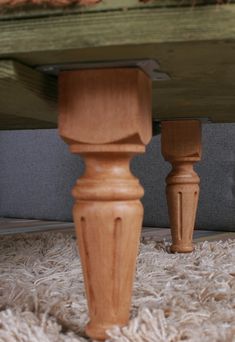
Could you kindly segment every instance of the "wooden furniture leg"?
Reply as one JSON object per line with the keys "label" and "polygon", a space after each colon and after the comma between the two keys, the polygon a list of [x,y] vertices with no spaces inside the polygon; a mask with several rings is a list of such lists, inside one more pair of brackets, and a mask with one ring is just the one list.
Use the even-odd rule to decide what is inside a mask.
{"label": "wooden furniture leg", "polygon": [[139,68],[99,69],[62,72],[59,77],[60,91],[60,109],[59,126],[60,134],[70,146],[70,150],[74,153],[78,153],[85,159],[85,173],[77,182],[73,190],[75,201],[73,213],[74,217],[89,309],[90,321],[86,328],[87,335],[94,339],[102,340],[106,338],[105,330],[114,325],[124,325],[128,322],[131,299],[131,295],[143,215],[143,210],[140,199],[143,195],[143,190],[138,181],[132,174],[129,167],[131,158],[138,153],[143,153],[151,137],[151,80]]}
{"label": "wooden furniture leg", "polygon": [[181,120],[179,121],[166,121],[162,122],[162,153],[165,159],[172,164],[172,170],[166,179],[167,186],[166,191],[169,215],[173,242],[171,247],[171,251],[184,253],[191,252],[193,248],[192,240],[199,195],[199,184],[200,180],[193,168],[193,164],[201,159],[201,125],[200,121],[194,120]]}

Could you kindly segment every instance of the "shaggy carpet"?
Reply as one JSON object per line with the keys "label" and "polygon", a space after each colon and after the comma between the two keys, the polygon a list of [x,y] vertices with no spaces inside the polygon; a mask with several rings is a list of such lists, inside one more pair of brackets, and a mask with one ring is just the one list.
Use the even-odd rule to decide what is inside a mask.
{"label": "shaggy carpet", "polygon": [[[138,259],[136,279],[134,286],[133,303],[131,317],[129,325],[123,328],[114,327],[109,333],[109,342],[175,342],[180,341],[189,342],[230,342],[235,341],[235,240],[230,240],[223,242],[204,242],[198,244],[194,253],[185,255],[173,254],[168,254],[168,243],[149,240],[142,240]],[[75,238],[69,233],[42,233],[1,237],[0,250],[0,342],[67,342],[88,341],[84,336],[84,325],[87,321],[87,309],[84,291],[80,261],[76,253]]]}

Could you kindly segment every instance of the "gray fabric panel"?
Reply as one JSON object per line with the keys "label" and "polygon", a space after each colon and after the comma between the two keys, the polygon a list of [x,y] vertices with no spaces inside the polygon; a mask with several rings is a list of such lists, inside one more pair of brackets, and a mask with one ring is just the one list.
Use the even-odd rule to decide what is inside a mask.
{"label": "gray fabric panel", "polygon": [[[36,130],[32,131],[0,131],[0,216],[24,218],[31,218],[55,220],[71,220],[71,210],[73,201],[70,195],[72,186],[83,171],[83,163],[79,157],[70,154],[67,147],[57,134],[57,130]],[[201,193],[196,226],[202,229],[216,229],[235,230],[235,124],[214,124],[203,126],[203,160],[196,167],[201,179]],[[163,160],[160,149],[160,135],[153,138],[147,149],[147,154],[136,157],[132,163],[132,169],[145,188],[145,195],[143,199],[145,210],[144,225],[149,226],[169,226],[165,195],[165,178],[170,169],[170,165]]]}
{"label": "gray fabric panel", "polygon": [[30,131],[0,131],[0,216],[23,218],[31,218],[55,220],[71,220],[71,210],[73,201],[70,195],[72,187],[77,177],[82,174],[83,165],[79,156],[71,155],[68,150],[67,145],[57,136],[57,130],[34,130]]}

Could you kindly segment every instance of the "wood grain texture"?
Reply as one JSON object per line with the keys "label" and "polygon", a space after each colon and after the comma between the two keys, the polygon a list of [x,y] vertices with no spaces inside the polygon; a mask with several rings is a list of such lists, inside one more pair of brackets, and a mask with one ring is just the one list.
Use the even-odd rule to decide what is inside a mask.
{"label": "wood grain texture", "polygon": [[94,339],[102,340],[106,338],[106,330],[114,325],[124,325],[128,322],[133,280],[143,215],[143,208],[140,200],[144,192],[138,181],[132,174],[130,170],[130,161],[135,154],[144,152],[145,148],[151,137],[151,82],[143,72],[137,69],[87,70],[61,73],[60,78],[59,97],[60,101],[59,130],[62,137],[70,146],[71,152],[81,154],[85,161],[85,173],[76,183],[73,192],[75,203],[73,214],[77,232],[79,249],[82,262],[86,291],[89,309],[90,321],[86,328],[87,335]]}
{"label": "wood grain texture", "polygon": [[193,169],[193,164],[201,159],[201,125],[199,121],[193,120],[182,120],[178,121],[168,121],[162,122],[162,153],[164,158],[172,164],[172,170],[169,174],[166,179],[167,186],[166,191],[169,215],[173,242],[171,248],[171,252],[178,252],[182,253],[191,252],[193,248],[192,240],[199,195],[199,177]]}
{"label": "wood grain texture", "polygon": [[[192,10],[187,8],[161,9],[134,9],[130,11],[113,11],[93,13],[81,13],[70,15],[63,15],[56,17],[32,18],[17,20],[4,20],[0,21],[0,39],[1,49],[0,56],[11,55],[24,57],[24,54],[28,55],[28,61],[34,64],[42,64],[47,61],[56,62],[60,61],[66,56],[58,56],[57,51],[67,51],[67,59],[69,59],[69,50],[74,50],[103,47],[136,45],[181,42],[186,42],[219,40],[221,41],[230,39],[234,40],[235,34],[234,20],[235,12],[235,5],[226,5],[217,9],[213,6],[199,7]],[[76,59],[80,59],[78,53]],[[53,53],[50,58],[50,51]],[[104,55],[102,59],[107,59]]]}
{"label": "wood grain texture", "polygon": [[[62,95],[60,105],[60,134],[64,137],[76,142],[94,144],[99,144],[114,143],[125,139],[127,144],[129,139],[135,136],[136,143],[147,144],[151,133],[151,126],[148,125],[151,120],[151,81],[144,72],[137,68],[125,68],[123,69],[100,69],[84,70],[68,72],[62,72],[60,76],[60,92]],[[126,116],[132,124],[126,125]],[[91,107],[91,102],[93,105],[93,111]],[[102,129],[98,128],[102,125]]]}
{"label": "wood grain texture", "polygon": [[56,126],[57,114],[56,98],[57,96],[57,84],[55,79],[16,62],[10,61],[0,61],[0,128],[8,129],[25,128],[50,128]]}
{"label": "wood grain texture", "polygon": [[229,3],[230,4],[235,2],[234,0],[166,0],[151,0],[147,1],[135,0],[128,0],[102,1],[98,2],[91,6],[84,6],[80,4],[71,6],[66,6],[65,1],[61,0],[65,5],[56,7],[52,6],[49,6],[49,3],[42,6],[36,4],[34,5],[27,3],[27,5],[23,5],[19,6],[19,4],[15,7],[3,6],[5,7],[0,8],[0,19],[12,19],[19,18],[51,16],[56,16],[60,14],[78,13],[97,12],[116,10],[141,9],[148,8],[155,8],[184,7],[188,7],[195,8],[195,6],[199,6],[214,5]]}
{"label": "wood grain texture", "polygon": [[[0,42],[1,46],[0,57],[17,59],[29,65],[70,62],[80,62],[133,59],[140,58],[156,58],[160,63],[161,69],[170,75],[171,80],[164,82],[154,82],[153,101],[153,115],[156,120],[170,120],[178,118],[207,118],[215,122],[235,122],[235,100],[234,96],[235,82],[234,76],[235,64],[235,5],[212,6],[184,7],[174,7],[164,8],[154,7],[148,8],[140,6],[137,8],[134,0],[128,11],[128,4],[124,11],[120,2],[115,3],[107,10],[88,11],[64,15],[60,14],[52,16],[44,15],[32,18],[28,17],[12,20],[5,19],[0,21]],[[151,6],[147,3],[143,6]]]}

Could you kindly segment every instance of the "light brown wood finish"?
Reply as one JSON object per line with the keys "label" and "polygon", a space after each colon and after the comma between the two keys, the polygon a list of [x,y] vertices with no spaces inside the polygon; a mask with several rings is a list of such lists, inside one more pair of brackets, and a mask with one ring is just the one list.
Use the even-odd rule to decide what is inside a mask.
{"label": "light brown wood finish", "polygon": [[162,153],[165,159],[172,164],[172,170],[166,179],[167,186],[166,191],[172,236],[172,242],[171,251],[184,253],[193,251],[192,239],[198,202],[199,192],[199,177],[193,169],[193,164],[201,159],[201,125],[200,121],[194,120],[181,120],[179,121],[166,121],[162,122]]}
{"label": "light brown wood finish", "polygon": [[73,190],[73,195],[76,201],[73,212],[78,240],[78,244],[83,267],[84,277],[90,317],[90,322],[86,328],[86,332],[91,338],[104,340],[106,336],[105,330],[114,325],[124,325],[128,322],[133,280],[143,215],[143,208],[139,199],[143,196],[143,190],[138,181],[132,174],[129,167],[130,161],[135,154],[145,152],[145,146],[151,138],[151,81],[140,69],[133,69],[119,69],[85,70],[61,73],[59,82],[60,86],[59,96],[60,106],[59,127],[61,136],[70,146],[71,152],[81,154],[85,161],[86,166],[84,175],[78,180]]}

